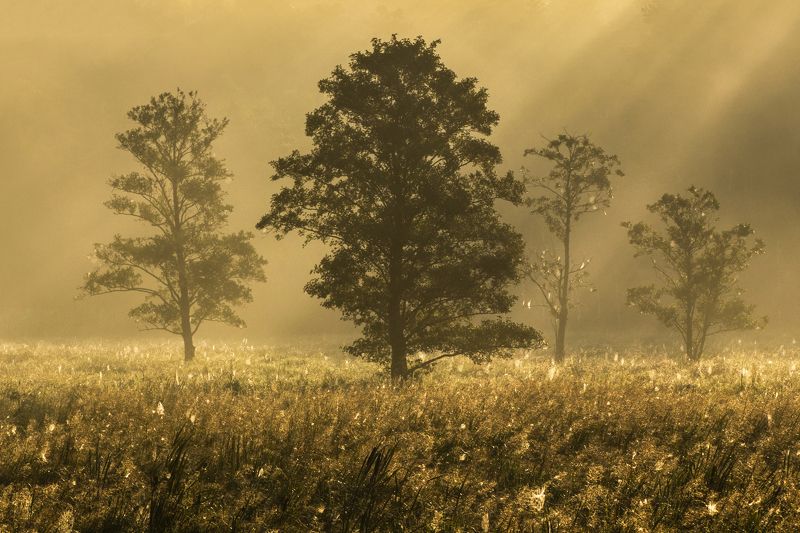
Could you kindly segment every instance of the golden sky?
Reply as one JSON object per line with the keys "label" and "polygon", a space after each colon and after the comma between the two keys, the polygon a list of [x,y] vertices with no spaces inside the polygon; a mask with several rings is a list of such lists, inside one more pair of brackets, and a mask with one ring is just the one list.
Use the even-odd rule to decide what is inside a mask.
{"label": "golden sky", "polygon": [[[101,203],[109,197],[108,176],[136,169],[131,158],[116,148],[114,134],[128,127],[125,112],[155,94],[178,87],[199,92],[211,116],[228,116],[232,122],[216,149],[236,176],[228,191],[235,208],[231,229],[251,228],[265,209],[271,192],[269,161],[295,148],[305,149],[304,115],[322,101],[315,84],[355,51],[368,48],[371,37],[403,36],[442,40],[439,50],[444,62],[460,76],[475,76],[490,92],[490,104],[502,117],[493,139],[505,156],[504,170],[520,168],[523,151],[564,130],[587,134],[621,159],[627,176],[618,183],[615,203],[609,211],[578,229],[577,255],[592,257],[592,276],[599,293],[584,297],[574,328],[589,331],[627,330],[640,319],[624,307],[624,287],[648,279],[646,265],[634,261],[619,221],[645,217],[644,204],[694,183],[717,192],[727,222],[751,221],[769,249],[744,278],[749,297],[771,318],[773,332],[789,334],[800,325],[800,288],[795,273],[800,262],[800,2],[793,0],[596,0],[324,1],[99,0],[6,2],[0,4],[0,229],[0,338],[35,337],[132,336],[137,331],[125,313],[132,299],[107,297],[74,301],[94,242],[107,242],[115,231],[131,231],[128,221],[116,219]],[[268,259],[268,282],[255,288],[256,301],[244,311],[249,337],[266,339],[348,331],[333,312],[323,310],[301,290],[322,248],[301,248],[297,239],[276,240],[259,234],[255,246]],[[552,243],[539,222],[521,211],[507,213],[528,238],[531,251]],[[550,331],[541,316],[519,312],[515,316]],[[211,327],[206,335],[241,334]],[[530,287],[519,287],[521,297],[535,296]]]}

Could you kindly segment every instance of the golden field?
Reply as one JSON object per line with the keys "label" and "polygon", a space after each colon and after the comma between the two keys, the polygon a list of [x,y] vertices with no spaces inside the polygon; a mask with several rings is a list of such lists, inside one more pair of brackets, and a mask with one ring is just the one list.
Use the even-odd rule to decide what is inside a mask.
{"label": "golden field", "polygon": [[546,352],[534,352],[480,366],[458,359],[444,361],[433,372],[394,387],[378,365],[341,357],[335,348],[308,346],[263,347],[242,343],[200,345],[195,362],[184,365],[177,344],[0,344],[0,531],[663,531],[691,529],[713,531],[793,531],[800,528],[800,373],[800,351],[793,344],[766,350],[735,344],[691,366],[677,361],[663,348],[582,350],[561,366],[552,366]]}

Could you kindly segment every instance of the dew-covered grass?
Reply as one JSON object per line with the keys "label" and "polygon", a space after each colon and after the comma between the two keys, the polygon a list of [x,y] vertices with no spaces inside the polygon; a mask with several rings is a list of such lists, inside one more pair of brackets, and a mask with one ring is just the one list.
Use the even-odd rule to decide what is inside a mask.
{"label": "dew-covered grass", "polygon": [[431,373],[398,387],[385,379],[379,366],[343,357],[329,348],[260,347],[244,343],[200,346],[195,362],[184,364],[176,344],[0,344],[0,531],[655,531],[666,530],[765,531],[800,529],[800,353],[792,346],[756,352],[736,345],[689,366],[662,349],[586,350],[573,355],[563,366],[552,366],[545,352],[534,352],[480,366],[458,359],[444,361]]}

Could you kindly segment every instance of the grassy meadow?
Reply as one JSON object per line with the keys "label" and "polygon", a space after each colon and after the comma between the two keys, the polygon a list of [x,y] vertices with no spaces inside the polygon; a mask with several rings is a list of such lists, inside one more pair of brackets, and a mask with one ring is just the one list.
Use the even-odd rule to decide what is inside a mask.
{"label": "grassy meadow", "polygon": [[585,350],[570,357],[564,366],[552,367],[546,352],[520,353],[518,357],[481,366],[454,358],[401,387],[393,387],[376,365],[342,357],[333,349],[252,346],[246,343],[201,345],[194,363],[184,364],[177,344],[0,344],[0,531],[673,531],[798,531],[800,524],[800,351],[791,345],[764,352],[735,344],[694,365],[679,363],[661,348],[618,352],[608,349]]}

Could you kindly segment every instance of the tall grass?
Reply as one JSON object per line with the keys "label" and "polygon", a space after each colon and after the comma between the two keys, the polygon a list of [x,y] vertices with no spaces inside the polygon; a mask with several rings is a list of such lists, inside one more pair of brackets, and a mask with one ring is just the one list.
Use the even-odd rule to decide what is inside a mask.
{"label": "tall grass", "polygon": [[732,348],[691,367],[679,364],[663,353],[595,351],[577,354],[560,367],[552,367],[544,354],[528,354],[482,366],[455,359],[403,387],[394,387],[374,365],[318,352],[296,353],[247,345],[200,347],[196,362],[185,366],[175,345],[45,345],[3,344],[0,355],[0,531],[583,531],[715,530],[720,531],[794,531],[800,529],[800,388],[797,364],[800,354],[793,348],[755,354]]}

